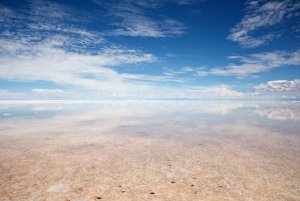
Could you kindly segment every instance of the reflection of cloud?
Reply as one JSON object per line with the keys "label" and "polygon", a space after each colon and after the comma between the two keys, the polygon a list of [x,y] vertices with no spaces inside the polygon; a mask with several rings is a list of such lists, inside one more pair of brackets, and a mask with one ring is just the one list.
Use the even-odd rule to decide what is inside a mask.
{"label": "reflection of cloud", "polygon": [[9,109],[9,106],[8,105],[4,105],[0,104],[0,109],[2,110]]}
{"label": "reflection of cloud", "polygon": [[54,111],[63,110],[85,109],[84,114],[80,115],[80,119],[87,117],[87,119],[93,119],[104,115],[109,118],[122,118],[131,116],[140,115],[152,117],[154,115],[159,115],[162,113],[167,112],[187,114],[203,114],[208,113],[221,115],[225,115],[238,108],[254,105],[249,102],[225,101],[200,101],[186,100],[178,101],[171,100],[137,101],[79,101],[75,100],[67,101],[55,101],[47,100],[33,101],[29,100],[25,101],[20,101],[2,101],[0,105],[6,108],[12,108],[29,106],[34,111],[39,111],[50,110]]}
{"label": "reflection of cloud", "polygon": [[[77,117],[73,115],[72,119],[78,119],[91,120],[100,118],[101,120],[103,115],[108,118],[124,118],[137,116],[141,115],[145,117],[150,117],[159,116],[165,113],[180,114],[201,115],[205,114],[222,115],[234,114],[235,110],[243,108],[251,108],[255,109],[255,113],[263,116],[267,116],[271,119],[300,119],[300,108],[291,108],[298,106],[298,101],[285,101],[281,102],[273,101],[239,101],[229,100],[225,101],[221,100],[144,100],[105,100],[100,101],[78,100],[16,100],[14,101],[0,101],[0,108],[6,109],[7,108],[27,108],[33,111],[41,111],[48,110],[57,111],[61,110],[68,111],[72,111],[77,110],[83,113]],[[63,115],[64,113],[59,112],[58,115]]]}
{"label": "reflection of cloud", "polygon": [[296,120],[300,120],[300,109],[298,108],[256,108],[255,111],[255,113],[260,115],[261,116],[268,116],[266,117],[270,119],[281,120],[289,120],[287,119]]}
{"label": "reflection of cloud", "polygon": [[[251,118],[239,118],[240,112],[239,108],[246,108],[257,107],[258,102],[244,101],[239,102],[235,101],[171,101],[167,100],[163,101],[157,101],[87,101],[83,102],[75,101],[48,101],[38,101],[30,103],[30,101],[20,101],[21,105],[27,102],[27,106],[23,109],[38,111],[43,110],[54,110],[62,108],[64,110],[48,113],[44,113],[43,118],[31,118],[20,116],[13,112],[11,117],[5,119],[5,126],[16,128],[16,132],[22,133],[26,132],[31,133],[43,133],[46,131],[51,134],[64,133],[71,135],[80,135],[109,136],[123,132],[136,134],[140,132],[150,133],[154,135],[159,135],[164,132],[162,128],[166,128],[165,133],[175,133],[174,135],[185,133],[203,132],[206,135],[209,130],[216,135],[220,135],[241,136],[239,132],[243,131],[247,137],[252,136],[247,134],[253,132],[258,136],[258,130],[251,129],[251,126],[247,127],[229,124],[217,126],[213,128],[208,128],[210,123],[217,124],[224,121],[229,122],[232,120],[243,121],[254,120]],[[297,114],[292,111],[286,110],[291,102],[283,103],[283,109],[273,110],[265,110],[258,108],[255,112],[265,116],[269,115],[273,120],[284,115],[289,119],[300,119],[299,110]],[[16,100],[10,107],[14,111],[18,110],[18,105]],[[250,114],[254,110],[245,110],[245,112]],[[263,103],[263,106],[269,105],[272,103]],[[283,111],[280,116],[277,111]],[[36,115],[31,111],[32,117]],[[16,120],[21,123],[16,125]],[[4,116],[0,115],[3,119]]]}
{"label": "reflection of cloud", "polygon": [[50,110],[55,111],[62,110],[65,108],[61,105],[37,105],[39,106],[35,106],[31,109],[34,111],[43,111]]}
{"label": "reflection of cloud", "polygon": [[245,104],[237,102],[229,102],[225,103],[223,102],[219,102],[217,103],[212,104],[210,103],[209,102],[208,107],[205,108],[206,111],[212,113],[218,114],[225,115],[234,110],[238,108],[244,107],[245,105]]}
{"label": "reflection of cloud", "polygon": [[[26,105],[25,109],[36,111],[53,110],[54,115],[45,115],[44,118],[25,118],[26,124],[20,125],[23,128],[32,126],[36,132],[42,132],[46,129],[78,133],[87,132],[98,133],[107,133],[134,128],[133,133],[145,128],[142,127],[145,125],[163,125],[170,128],[187,130],[187,126],[183,126],[174,127],[172,119],[176,121],[186,117],[196,120],[205,116],[216,116],[225,115],[231,112],[236,108],[245,106],[245,104],[231,101],[180,101],[158,100],[156,101],[81,101],[83,102],[75,101],[18,101],[22,105]],[[23,117],[18,117],[18,114],[13,114],[13,118],[7,125],[15,126],[15,119],[23,119]],[[9,105],[13,109],[19,106],[17,100]],[[46,127],[39,127],[42,123]],[[34,115],[33,111],[31,114]]]}

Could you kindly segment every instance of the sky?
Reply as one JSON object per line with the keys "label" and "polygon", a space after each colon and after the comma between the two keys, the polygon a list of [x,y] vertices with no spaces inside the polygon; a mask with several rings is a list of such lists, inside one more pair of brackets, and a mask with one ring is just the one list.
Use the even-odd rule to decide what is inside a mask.
{"label": "sky", "polygon": [[278,1],[258,0],[147,0],[143,1],[125,0],[53,0],[49,1],[39,0],[0,0],[0,99],[119,99],[300,99],[300,0],[282,0]]}

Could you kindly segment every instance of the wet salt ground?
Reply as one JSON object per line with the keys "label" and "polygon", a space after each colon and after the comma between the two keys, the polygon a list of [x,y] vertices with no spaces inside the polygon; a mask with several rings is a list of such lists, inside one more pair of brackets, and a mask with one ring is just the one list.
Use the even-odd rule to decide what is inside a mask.
{"label": "wet salt ground", "polygon": [[57,115],[42,118],[14,117],[1,119],[0,138],[0,200],[300,200],[300,137],[297,119],[289,118],[298,114],[287,115],[286,124],[281,121],[255,116],[252,109],[239,111],[235,108],[228,111],[222,107],[219,114],[215,111],[218,105],[212,105],[214,112],[204,111],[199,105],[186,104],[169,107],[163,104],[139,107],[135,104],[110,107],[110,104],[70,114],[58,111]]}

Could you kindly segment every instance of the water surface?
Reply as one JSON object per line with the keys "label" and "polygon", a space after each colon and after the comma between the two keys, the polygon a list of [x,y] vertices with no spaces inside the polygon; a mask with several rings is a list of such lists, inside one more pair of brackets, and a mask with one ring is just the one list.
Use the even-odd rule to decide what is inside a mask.
{"label": "water surface", "polygon": [[243,101],[239,102],[229,101],[101,101],[97,102],[57,101],[30,102],[26,101],[1,101],[0,106],[0,200],[171,200],[300,200],[300,102],[257,102]]}

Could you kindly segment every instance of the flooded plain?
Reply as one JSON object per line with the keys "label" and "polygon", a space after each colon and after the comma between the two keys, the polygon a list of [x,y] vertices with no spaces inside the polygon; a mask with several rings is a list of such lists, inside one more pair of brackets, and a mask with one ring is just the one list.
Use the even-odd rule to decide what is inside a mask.
{"label": "flooded plain", "polygon": [[65,101],[0,101],[0,200],[37,200],[62,201],[123,200],[159,200],[163,201],[198,200],[287,200],[292,201],[300,200],[300,102],[294,101],[285,102],[215,101],[169,101],[103,101],[95,102]]}

